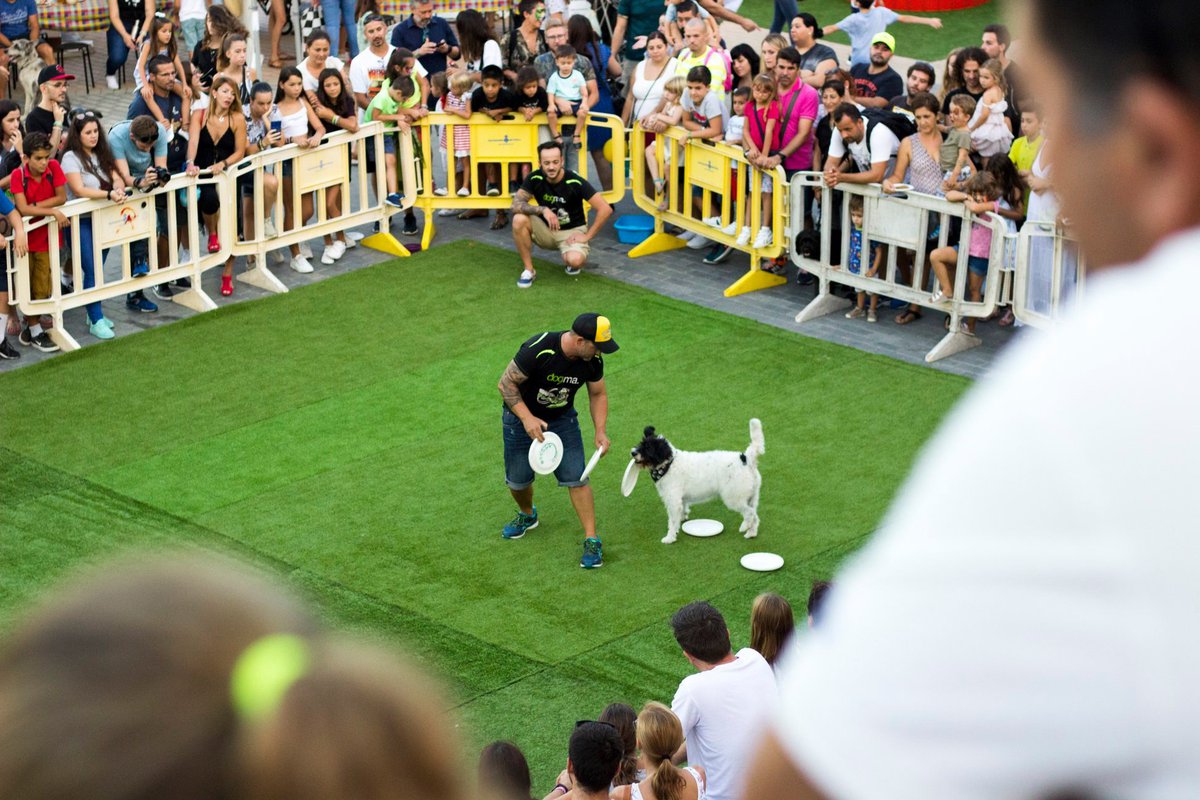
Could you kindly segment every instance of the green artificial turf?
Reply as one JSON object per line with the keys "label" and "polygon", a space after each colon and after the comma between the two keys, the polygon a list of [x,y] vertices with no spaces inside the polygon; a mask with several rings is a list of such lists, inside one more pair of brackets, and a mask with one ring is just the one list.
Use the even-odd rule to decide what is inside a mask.
{"label": "green artificial turf", "polygon": [[[728,616],[736,647],[746,645],[750,599],[768,587],[789,596],[801,616],[810,581],[828,575],[877,523],[920,446],[968,383],[963,379],[807,338],[591,275],[571,279],[546,263],[532,292],[514,287],[513,253],[467,241],[348,274],[284,295],[232,306],[0,375],[0,464],[0,624],[7,627],[36,594],[71,568],[126,550],[180,545],[231,554],[276,573],[311,596],[332,623],[401,644],[448,683],[471,747],[502,737],[515,739],[529,755],[540,791],[563,765],[566,739],[574,720],[594,716],[610,701],[667,700],[689,669],[665,623],[673,609],[695,598],[711,598]],[[503,541],[498,532],[515,510],[503,483],[497,378],[523,339],[542,330],[565,327],[583,309],[610,315],[621,351],[606,359],[613,450],[592,475],[606,564],[592,573],[578,568],[581,532],[566,493],[544,477],[536,484],[542,525],[520,541]],[[739,519],[716,501],[693,512],[725,522],[725,535],[661,545],[666,516],[647,476],[628,499],[618,489],[628,450],[651,423],[685,449],[745,448],[752,415],[763,420],[766,443],[760,538],[750,543],[735,533]],[[765,548],[786,557],[783,571],[762,576],[740,568],[740,555]],[[587,443],[592,438],[584,399],[579,399]]]}
{"label": "green artificial turf", "polygon": [[[990,0],[984,4],[965,10],[936,12],[915,12],[915,16],[940,17],[944,27],[938,30],[922,25],[896,23],[889,30],[896,38],[898,55],[933,62],[944,58],[955,47],[979,45],[983,27],[989,23],[1005,21],[1003,4],[996,0]],[[836,23],[850,13],[849,0],[800,0],[799,11],[813,14],[822,26]],[[757,22],[768,29],[773,19],[773,0],[745,0],[738,13]],[[828,41],[849,44],[849,37],[841,31],[831,36]]]}

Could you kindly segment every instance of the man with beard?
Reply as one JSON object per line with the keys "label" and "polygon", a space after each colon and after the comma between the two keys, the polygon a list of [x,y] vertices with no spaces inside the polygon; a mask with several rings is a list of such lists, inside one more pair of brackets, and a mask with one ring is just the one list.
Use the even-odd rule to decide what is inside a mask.
{"label": "man with beard", "polygon": [[876,108],[888,108],[891,104],[891,98],[901,94],[905,85],[900,76],[890,65],[895,45],[895,39],[890,33],[882,32],[875,35],[870,44],[870,64],[856,64],[851,67],[850,73],[854,80],[853,94],[857,102],[865,107]]}

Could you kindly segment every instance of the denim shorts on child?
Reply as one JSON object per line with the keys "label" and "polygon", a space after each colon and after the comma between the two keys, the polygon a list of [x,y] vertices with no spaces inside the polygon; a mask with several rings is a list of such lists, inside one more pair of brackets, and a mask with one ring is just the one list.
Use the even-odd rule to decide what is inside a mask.
{"label": "denim shorts on child", "polygon": [[[986,277],[990,261],[989,257],[969,255],[967,264],[969,272],[981,276]],[[951,247],[957,252],[959,248],[958,244]]]}
{"label": "denim shorts on child", "polygon": [[[519,490],[529,487],[535,479],[535,474],[529,462],[529,451],[532,441],[519,418],[506,407],[502,414],[505,473],[506,483],[510,489]],[[554,474],[560,486],[575,487],[587,485],[588,481],[580,479],[585,466],[583,446],[577,412],[573,409],[562,416],[548,422],[548,430],[556,434],[561,438],[564,450],[562,460]]]}
{"label": "denim shorts on child", "polygon": [[396,140],[396,136],[393,134],[385,134],[384,139],[384,150],[385,154],[395,154],[397,145]]}

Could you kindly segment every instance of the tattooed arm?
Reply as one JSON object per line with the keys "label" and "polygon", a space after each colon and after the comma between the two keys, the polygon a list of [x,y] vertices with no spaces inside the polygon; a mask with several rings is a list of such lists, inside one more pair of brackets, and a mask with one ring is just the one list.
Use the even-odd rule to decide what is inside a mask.
{"label": "tattooed arm", "polygon": [[542,209],[538,206],[531,203],[532,195],[524,189],[518,189],[513,198],[511,209],[513,214],[523,214],[531,216],[537,216],[541,214]]}
{"label": "tattooed arm", "polygon": [[521,397],[519,385],[527,380],[528,376],[516,365],[515,361],[510,361],[499,381],[498,388],[504,402],[514,415],[520,419],[528,435],[538,441],[542,441],[542,433],[548,426],[546,422],[534,416]]}

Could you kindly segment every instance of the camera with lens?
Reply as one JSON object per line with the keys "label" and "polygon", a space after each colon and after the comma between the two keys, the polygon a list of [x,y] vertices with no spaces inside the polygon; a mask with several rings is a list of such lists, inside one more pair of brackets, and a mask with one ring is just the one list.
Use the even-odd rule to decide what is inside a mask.
{"label": "camera with lens", "polygon": [[171,177],[171,172],[164,167],[154,166],[153,168],[155,175],[157,185],[162,186],[167,184]]}

